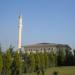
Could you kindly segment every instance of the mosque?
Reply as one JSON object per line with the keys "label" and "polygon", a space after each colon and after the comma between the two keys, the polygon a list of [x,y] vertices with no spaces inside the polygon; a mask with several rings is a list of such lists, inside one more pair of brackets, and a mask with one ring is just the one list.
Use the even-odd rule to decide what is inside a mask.
{"label": "mosque", "polygon": [[55,53],[56,52],[60,50],[63,50],[64,52],[67,48],[71,49],[70,46],[62,44],[50,43],[39,43],[30,45],[22,46],[22,42],[21,44],[22,40],[21,42],[22,38],[22,16],[19,16],[19,21],[18,25],[19,23],[18,30],[18,52],[23,48],[25,52],[30,53],[31,52],[35,53],[38,52],[42,52],[42,53],[46,52],[50,52],[52,49]]}

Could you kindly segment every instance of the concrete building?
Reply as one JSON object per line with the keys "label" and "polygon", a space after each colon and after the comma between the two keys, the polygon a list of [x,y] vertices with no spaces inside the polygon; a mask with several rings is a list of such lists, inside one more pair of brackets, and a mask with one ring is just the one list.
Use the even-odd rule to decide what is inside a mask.
{"label": "concrete building", "polygon": [[56,52],[60,50],[64,50],[64,52],[67,48],[72,49],[67,45],[61,44],[49,43],[37,43],[39,44],[35,44],[24,46],[24,48],[25,52],[30,53],[31,52],[35,53],[38,52],[42,52],[42,53],[46,52],[50,52],[52,49],[55,53]]}

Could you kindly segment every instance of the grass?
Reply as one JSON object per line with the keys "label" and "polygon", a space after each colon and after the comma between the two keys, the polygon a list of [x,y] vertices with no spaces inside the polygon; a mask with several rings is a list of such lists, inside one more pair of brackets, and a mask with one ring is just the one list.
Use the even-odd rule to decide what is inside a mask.
{"label": "grass", "polygon": [[[56,67],[50,68],[45,71],[45,75],[53,75],[54,70],[55,71],[58,71],[58,75],[75,75],[75,65],[74,67],[72,66],[73,67],[69,66],[67,67]],[[38,75],[35,73],[28,73],[26,74],[22,74],[25,75]]]}

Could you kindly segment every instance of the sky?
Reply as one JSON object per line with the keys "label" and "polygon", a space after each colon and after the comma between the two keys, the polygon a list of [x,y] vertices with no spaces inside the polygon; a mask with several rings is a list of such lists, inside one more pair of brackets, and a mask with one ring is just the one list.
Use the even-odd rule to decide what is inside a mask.
{"label": "sky", "polygon": [[22,15],[23,19],[23,23],[22,38],[22,43],[23,47],[25,45],[36,43],[52,43],[63,44],[67,44],[71,46],[73,48],[75,48],[75,0],[0,0],[0,42],[3,48],[8,48],[10,44],[11,45],[17,48],[18,36],[18,21],[19,15]]}

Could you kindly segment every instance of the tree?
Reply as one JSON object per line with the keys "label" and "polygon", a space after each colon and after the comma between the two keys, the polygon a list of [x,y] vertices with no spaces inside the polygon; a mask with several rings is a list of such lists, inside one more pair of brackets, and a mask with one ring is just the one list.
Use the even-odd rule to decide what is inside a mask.
{"label": "tree", "polygon": [[73,66],[74,64],[74,57],[71,51],[67,51],[66,53],[65,60],[65,65],[68,66]]}
{"label": "tree", "polygon": [[3,66],[3,61],[2,57],[1,46],[0,47],[0,75],[1,75],[2,70]]}
{"label": "tree", "polygon": [[16,75],[21,75],[22,62],[20,55],[16,50],[14,57],[15,70]]}
{"label": "tree", "polygon": [[38,72],[40,68],[40,60],[39,53],[36,53],[35,56],[35,71]]}
{"label": "tree", "polygon": [[29,57],[30,63],[30,70],[31,72],[35,70],[35,58],[33,53],[30,53]]}
{"label": "tree", "polygon": [[51,51],[48,56],[49,56],[49,66],[55,66],[56,64],[56,53],[55,55],[54,51]]}
{"label": "tree", "polygon": [[40,70],[42,75],[44,75],[45,71],[45,64],[44,53],[39,53],[40,61]]}
{"label": "tree", "polygon": [[6,63],[4,63],[6,74],[7,75],[11,75],[11,68],[10,70],[11,64],[11,55],[9,49],[5,52],[7,53],[3,56],[5,57],[4,62]]}
{"label": "tree", "polygon": [[73,50],[74,52],[74,66],[75,64],[75,50]]}
{"label": "tree", "polygon": [[30,64],[30,58],[28,53],[24,53],[23,57],[24,63],[23,61],[24,73],[29,72]]}
{"label": "tree", "polygon": [[48,54],[47,52],[44,52],[44,56],[45,64],[45,68],[48,68],[49,65]]}
{"label": "tree", "polygon": [[75,57],[75,50],[73,50],[74,54]]}
{"label": "tree", "polygon": [[70,51],[71,49],[72,48],[68,45],[65,45],[65,48],[67,49],[64,49]]}
{"label": "tree", "polygon": [[57,56],[57,65],[59,66],[63,66],[64,64],[65,57],[65,53],[64,53],[63,49],[62,49],[58,51]]}
{"label": "tree", "polygon": [[43,53],[39,53],[40,63],[40,68],[41,66],[44,70],[45,66],[45,62],[44,55]]}
{"label": "tree", "polygon": [[14,48],[11,44],[9,47],[10,54],[11,52],[11,56],[12,58],[14,54],[13,50]]}

